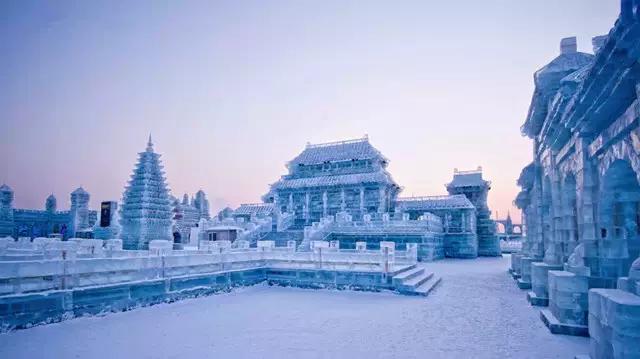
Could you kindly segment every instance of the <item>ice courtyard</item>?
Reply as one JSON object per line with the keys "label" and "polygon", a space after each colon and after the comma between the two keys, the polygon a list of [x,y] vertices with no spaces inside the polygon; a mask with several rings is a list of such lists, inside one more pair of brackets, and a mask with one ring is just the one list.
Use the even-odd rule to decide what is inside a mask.
{"label": "ice courtyard", "polygon": [[0,335],[0,358],[185,358],[189,357],[272,358],[374,358],[384,357],[405,358],[570,358],[577,354],[588,353],[588,338],[551,334],[539,318],[539,311],[529,305],[523,293],[506,273],[509,265],[509,255],[499,258],[480,258],[476,260],[447,260],[425,264],[429,269],[440,274],[444,282],[428,297],[402,296],[388,292],[381,293],[272,287],[262,284],[256,286],[236,289],[228,293],[164,304],[98,317],[85,317],[8,333]]}

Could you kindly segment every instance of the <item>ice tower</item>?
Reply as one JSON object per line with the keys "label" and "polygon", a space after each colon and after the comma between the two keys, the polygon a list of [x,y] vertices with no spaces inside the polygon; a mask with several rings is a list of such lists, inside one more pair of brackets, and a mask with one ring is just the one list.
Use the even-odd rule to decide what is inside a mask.
{"label": "ice tower", "polygon": [[478,239],[478,255],[483,256],[497,256],[501,255],[501,251],[498,238],[495,234],[495,222],[490,219],[490,211],[487,204],[487,196],[490,189],[491,182],[487,181],[482,178],[482,168],[478,166],[477,170],[465,171],[454,170],[454,178],[446,187],[450,195],[464,194],[475,207],[477,216],[476,223],[477,228],[476,231]]}
{"label": "ice tower", "polygon": [[120,222],[122,229],[121,235],[124,249],[146,249],[150,240],[173,240],[171,231],[172,225],[173,210],[160,161],[160,154],[154,153],[153,144],[150,136],[146,150],[140,153],[138,162],[135,167],[124,193],[120,214]]}

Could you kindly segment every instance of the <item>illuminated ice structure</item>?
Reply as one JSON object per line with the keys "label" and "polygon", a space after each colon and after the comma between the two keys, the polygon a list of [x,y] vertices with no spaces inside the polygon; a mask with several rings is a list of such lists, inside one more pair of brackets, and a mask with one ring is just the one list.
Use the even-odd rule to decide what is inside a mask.
{"label": "illuminated ice structure", "polygon": [[124,193],[120,211],[121,237],[125,249],[147,249],[151,240],[160,240],[173,241],[172,228],[174,215],[160,159],[160,155],[154,152],[151,137],[150,137],[145,151],[140,153],[138,162],[135,167]]}

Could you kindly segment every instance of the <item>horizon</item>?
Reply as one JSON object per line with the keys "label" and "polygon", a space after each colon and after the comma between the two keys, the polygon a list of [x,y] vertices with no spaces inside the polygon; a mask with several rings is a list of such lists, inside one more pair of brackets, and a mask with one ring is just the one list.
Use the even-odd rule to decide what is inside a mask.
{"label": "horizon", "polygon": [[211,215],[227,206],[256,202],[285,171],[285,164],[303,150],[306,143],[323,143],[369,136],[370,141],[389,161],[388,171],[402,188],[401,197],[447,194],[444,185],[452,179],[454,168],[469,170],[482,166],[484,179],[492,182],[488,207],[503,218],[510,212],[514,221],[520,223],[520,212],[511,204],[518,190],[515,182],[522,168],[531,161],[532,143],[518,130],[526,117],[533,88],[532,74],[559,54],[560,39],[577,35],[579,51],[592,53],[590,38],[608,33],[619,13],[619,2],[570,0],[559,4],[551,0],[512,5],[496,0],[481,3],[429,4],[408,1],[395,6],[375,1],[365,8],[350,3],[242,2],[189,2],[180,7],[167,2],[151,8],[144,2],[124,5],[99,2],[35,6],[30,2],[0,4],[0,47],[7,56],[0,60],[0,76],[6,83],[0,90],[0,116],[4,127],[0,150],[12,154],[0,167],[0,181],[14,189],[14,208],[40,209],[51,192],[57,197],[60,210],[69,207],[69,194],[80,185],[91,194],[90,209],[98,209],[100,201],[121,200],[123,190],[150,132],[165,169],[172,196],[204,190],[211,204]]}

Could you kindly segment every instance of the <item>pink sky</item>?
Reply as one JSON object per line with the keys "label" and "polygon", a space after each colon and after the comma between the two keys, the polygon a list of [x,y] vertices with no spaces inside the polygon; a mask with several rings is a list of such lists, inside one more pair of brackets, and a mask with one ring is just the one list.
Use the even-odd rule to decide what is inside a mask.
{"label": "pink sky", "polygon": [[471,1],[448,2],[403,1],[399,2],[297,1],[210,1],[116,3],[112,2],[58,2],[50,6],[25,2],[0,3],[0,51],[8,56],[0,57],[0,150],[3,154],[0,178],[14,189],[16,207],[42,208],[47,195],[54,192],[62,209],[68,207],[69,193],[80,184],[90,193],[93,209],[102,200],[119,200],[126,182],[150,132],[163,159],[170,187],[176,196],[204,189],[214,209],[256,201],[285,170],[284,164],[302,150],[306,144],[369,136],[372,143],[390,160],[389,171],[404,189],[403,196],[445,194],[444,184],[452,179],[453,168],[472,169],[482,165],[485,178],[493,182],[488,205],[502,216],[516,212],[511,203],[518,191],[515,182],[522,167],[531,161],[531,142],[520,135],[519,126],[524,122],[533,89],[532,73],[557,56],[561,37],[578,36],[579,50],[591,52],[590,37],[608,32],[620,11],[617,0]]}

